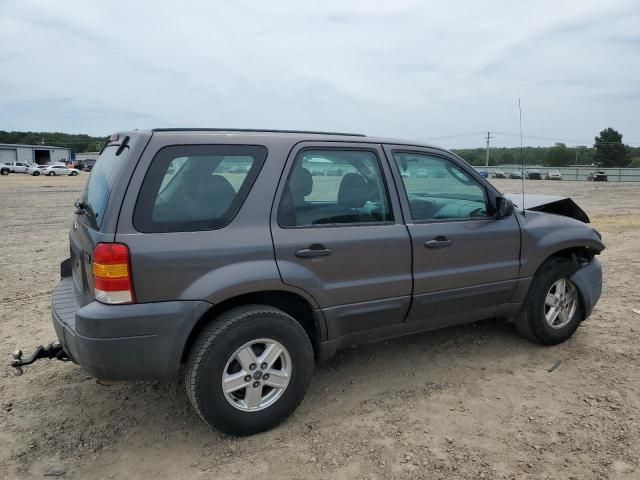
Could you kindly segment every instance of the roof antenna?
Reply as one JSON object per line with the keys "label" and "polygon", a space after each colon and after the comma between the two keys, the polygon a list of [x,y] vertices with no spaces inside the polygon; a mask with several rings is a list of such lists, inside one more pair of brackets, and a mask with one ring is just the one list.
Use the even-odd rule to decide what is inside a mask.
{"label": "roof antenna", "polygon": [[524,168],[523,143],[522,124],[522,114],[521,101],[518,97],[519,119],[520,146],[521,173],[522,197],[522,210],[523,218],[525,215],[525,191]]}

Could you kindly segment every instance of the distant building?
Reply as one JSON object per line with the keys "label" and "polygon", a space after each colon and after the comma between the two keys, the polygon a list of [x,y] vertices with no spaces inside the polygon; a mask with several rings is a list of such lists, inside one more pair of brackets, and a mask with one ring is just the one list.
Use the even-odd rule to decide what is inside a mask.
{"label": "distant building", "polygon": [[43,165],[54,163],[67,163],[71,161],[71,150],[67,148],[50,146],[38,145],[6,144],[0,144],[0,163],[15,162],[33,163]]}
{"label": "distant building", "polygon": [[84,163],[89,160],[89,161],[93,161],[94,164],[96,160],[97,160],[99,156],[99,152],[85,152],[81,153],[75,153],[73,156],[72,160],[74,164],[76,164],[80,162]]}

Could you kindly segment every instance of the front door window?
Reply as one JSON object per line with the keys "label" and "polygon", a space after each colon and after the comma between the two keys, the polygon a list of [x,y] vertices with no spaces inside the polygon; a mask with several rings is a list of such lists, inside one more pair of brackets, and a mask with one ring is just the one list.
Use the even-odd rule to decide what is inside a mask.
{"label": "front door window", "polygon": [[469,219],[476,217],[486,218],[488,210],[485,190],[478,181],[452,162],[442,158],[425,154],[394,152],[393,156],[401,175],[408,198],[412,219],[416,222]]}

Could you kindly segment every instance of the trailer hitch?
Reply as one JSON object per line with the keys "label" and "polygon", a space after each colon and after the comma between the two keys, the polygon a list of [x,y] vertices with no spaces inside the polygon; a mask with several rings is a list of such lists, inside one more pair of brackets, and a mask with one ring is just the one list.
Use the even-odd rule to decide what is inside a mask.
{"label": "trailer hitch", "polygon": [[49,344],[45,347],[41,345],[37,347],[33,353],[28,357],[24,359],[22,350],[17,350],[12,353],[13,360],[10,366],[15,369],[15,373],[18,377],[23,374],[23,366],[31,364],[40,359],[57,359],[63,361],[68,361],[69,357],[60,343]]}

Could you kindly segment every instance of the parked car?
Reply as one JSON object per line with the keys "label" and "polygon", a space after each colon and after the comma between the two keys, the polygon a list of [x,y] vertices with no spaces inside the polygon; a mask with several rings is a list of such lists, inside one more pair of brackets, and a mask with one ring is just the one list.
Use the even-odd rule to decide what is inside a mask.
{"label": "parked car", "polygon": [[96,160],[88,159],[89,160],[84,160],[83,165],[83,171],[87,172],[91,172],[94,166],[95,166]]}
{"label": "parked car", "polygon": [[484,169],[479,169],[478,172],[483,178],[487,178],[489,177],[489,173],[488,171]]}
{"label": "parked car", "polygon": [[608,181],[608,177],[606,173],[603,171],[597,171],[590,173],[587,177],[587,181],[604,181],[604,182]]}
{"label": "parked car", "polygon": [[531,169],[527,171],[526,178],[532,180],[542,180],[542,175],[539,169]]}
{"label": "parked car", "polygon": [[548,171],[545,176],[546,181],[547,180],[562,180],[562,175],[559,170],[551,170],[553,171]]}
{"label": "parked car", "polygon": [[38,165],[36,164],[29,164],[25,172],[25,173],[29,174],[33,176],[39,176],[41,172]]}
{"label": "parked car", "polygon": [[70,168],[63,164],[64,165],[50,165],[44,168],[40,170],[43,175],[53,176],[58,175],[64,175],[75,176],[79,174],[79,170],[74,168]]}
{"label": "parked car", "polygon": [[514,170],[510,172],[509,178],[512,179],[521,179],[523,178],[522,173],[520,170]]}
{"label": "parked car", "polygon": [[[272,428],[290,415],[301,402],[311,380],[315,359],[323,361],[345,346],[499,316],[513,320],[519,332],[532,341],[551,346],[567,340],[591,312],[601,293],[601,267],[596,257],[604,248],[600,234],[587,223],[589,217],[571,199],[539,196],[507,198],[458,156],[436,147],[355,135],[315,132],[235,131],[232,143],[226,130],[137,130],[111,135],[76,205],[70,235],[70,257],[61,263],[61,279],[52,296],[52,319],[60,344],[50,346],[41,357],[71,359],[99,379],[123,380],[173,379],[184,371],[184,384],[193,407],[206,422],[227,434],[246,435]],[[312,177],[304,160],[311,155],[332,165],[338,182]],[[431,181],[401,175],[409,167],[446,177],[435,192]],[[251,164],[244,176],[227,178],[227,165],[242,159]],[[392,372],[378,371],[376,381],[383,385]],[[13,366],[27,365],[16,352]],[[166,182],[167,171],[178,164]]]}
{"label": "parked car", "polygon": [[493,178],[501,179],[505,179],[507,178],[506,173],[502,170],[495,170],[493,173]]}

